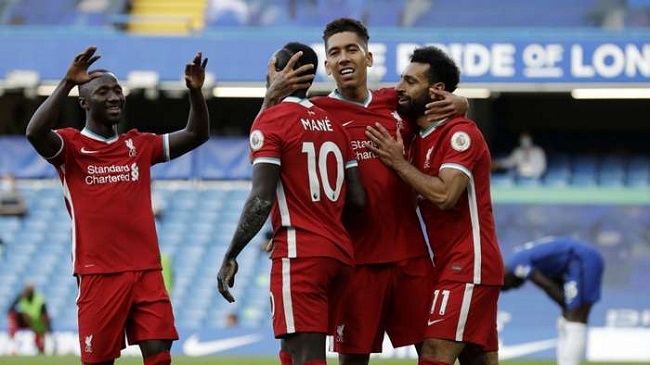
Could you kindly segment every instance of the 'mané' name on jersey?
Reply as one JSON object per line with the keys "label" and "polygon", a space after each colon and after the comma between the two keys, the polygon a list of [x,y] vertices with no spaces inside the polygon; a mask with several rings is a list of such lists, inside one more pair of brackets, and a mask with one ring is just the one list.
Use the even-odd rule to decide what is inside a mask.
{"label": "'man\u00e9' name on jersey", "polygon": [[330,121],[327,117],[322,119],[315,119],[301,118],[300,121],[302,125],[305,130],[313,131],[334,132]]}
{"label": "'man\u00e9' name on jersey", "polygon": [[84,179],[86,184],[90,185],[97,184],[106,184],[113,183],[137,181],[139,177],[139,166],[135,163],[134,164],[101,166],[91,165],[87,165],[87,175]]}
{"label": "'man\u00e9' name on jersey", "polygon": [[251,128],[250,139],[251,156],[254,164],[264,163],[278,165],[280,169],[280,179],[276,191],[276,201],[270,214],[274,232],[274,246],[272,258],[319,257],[330,257],[349,264],[353,264],[353,251],[351,242],[341,220],[346,194],[345,169],[356,166],[346,131],[338,124],[332,122],[328,113],[312,104],[309,100],[289,97],[279,104],[263,111],[256,119]]}

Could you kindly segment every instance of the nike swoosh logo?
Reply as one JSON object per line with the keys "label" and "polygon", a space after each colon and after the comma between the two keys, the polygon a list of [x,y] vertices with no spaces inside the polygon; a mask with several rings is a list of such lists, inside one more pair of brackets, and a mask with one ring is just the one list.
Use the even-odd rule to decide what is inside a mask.
{"label": "nike swoosh logo", "polygon": [[201,342],[196,334],[194,334],[187,339],[183,344],[183,354],[189,356],[204,356],[225,351],[259,342],[262,338],[262,336],[258,334],[254,334],[236,337]]}
{"label": "nike swoosh logo", "polygon": [[504,360],[516,358],[546,350],[551,349],[556,347],[557,341],[556,339],[546,339],[548,340],[543,340],[507,346],[505,345],[499,345],[499,359]]}
{"label": "nike swoosh logo", "polygon": [[82,147],[80,151],[85,154],[92,154],[100,152],[101,151],[93,150],[88,150],[84,147]]}
{"label": "nike swoosh logo", "polygon": [[428,326],[430,326],[436,323],[438,323],[444,320],[445,319],[438,319],[436,320],[432,320],[434,321],[429,320],[428,322]]}
{"label": "nike swoosh logo", "polygon": [[342,122],[342,126],[346,126],[354,122],[354,120],[350,120],[350,121],[343,123]]}

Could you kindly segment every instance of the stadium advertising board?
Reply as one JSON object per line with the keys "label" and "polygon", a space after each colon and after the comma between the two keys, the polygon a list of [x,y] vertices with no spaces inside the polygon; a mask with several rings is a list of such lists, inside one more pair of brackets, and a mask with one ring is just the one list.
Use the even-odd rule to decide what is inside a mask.
{"label": "stadium advertising board", "polygon": [[[442,46],[458,63],[463,71],[462,82],[467,85],[476,84],[522,86],[534,84],[640,84],[650,82],[650,32],[611,33],[596,31],[555,32],[551,31],[519,32],[442,31],[438,30],[393,32],[381,29],[372,32],[370,48],[374,55],[374,65],[370,71],[370,81],[378,83],[393,83],[397,81],[414,47],[432,44]],[[320,38],[321,29],[303,28],[298,33],[287,30],[263,32],[247,30],[210,32],[188,37],[153,37],[129,36],[114,32],[74,34],[55,32],[45,35],[41,33],[25,31],[7,31],[0,34],[4,50],[0,56],[0,78],[15,70],[37,70],[42,80],[58,80],[69,64],[71,57],[90,45],[97,45],[103,59],[97,64],[114,71],[123,79],[132,70],[152,70],[158,72],[162,81],[179,81],[183,65],[196,51],[201,50],[210,58],[209,71],[214,72],[217,82],[244,83],[263,83],[269,56],[279,47],[291,39],[314,45],[323,59],[324,47]],[[322,66],[319,72],[319,82],[328,81]],[[42,62],[44,53],[48,55],[48,62]]]}

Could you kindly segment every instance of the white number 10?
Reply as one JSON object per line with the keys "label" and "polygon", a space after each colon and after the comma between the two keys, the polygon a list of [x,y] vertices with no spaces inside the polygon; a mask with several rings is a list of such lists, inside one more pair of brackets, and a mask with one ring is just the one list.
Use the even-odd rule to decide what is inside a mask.
{"label": "white number 10", "polygon": [[[317,157],[314,142],[303,142],[302,148],[302,152],[307,154],[307,162],[310,193],[312,201],[320,201],[321,190],[320,187],[322,185],[324,193],[330,201],[337,201],[343,184],[344,176],[344,165],[342,153],[337,145],[331,141],[327,141],[321,146]],[[330,153],[333,154],[336,162],[336,180],[334,188],[330,186],[327,164],[327,158]]]}

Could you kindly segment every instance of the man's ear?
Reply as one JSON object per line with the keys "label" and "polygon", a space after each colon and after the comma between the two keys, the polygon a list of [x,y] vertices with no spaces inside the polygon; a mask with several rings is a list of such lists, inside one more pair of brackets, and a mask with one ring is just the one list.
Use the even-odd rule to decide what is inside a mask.
{"label": "man's ear", "polygon": [[88,102],[87,101],[84,97],[79,97],[78,99],[78,103],[81,108],[83,109],[87,109]]}
{"label": "man's ear", "polygon": [[326,60],[325,59],[324,64],[327,75],[331,75],[332,73],[328,65],[328,61]]}
{"label": "man's ear", "polygon": [[438,90],[445,91],[445,84],[442,82],[437,82],[432,85],[431,88]]}
{"label": "man's ear", "polygon": [[372,67],[374,63],[373,55],[371,51],[370,53],[368,50],[366,57],[366,61],[367,67]]}

